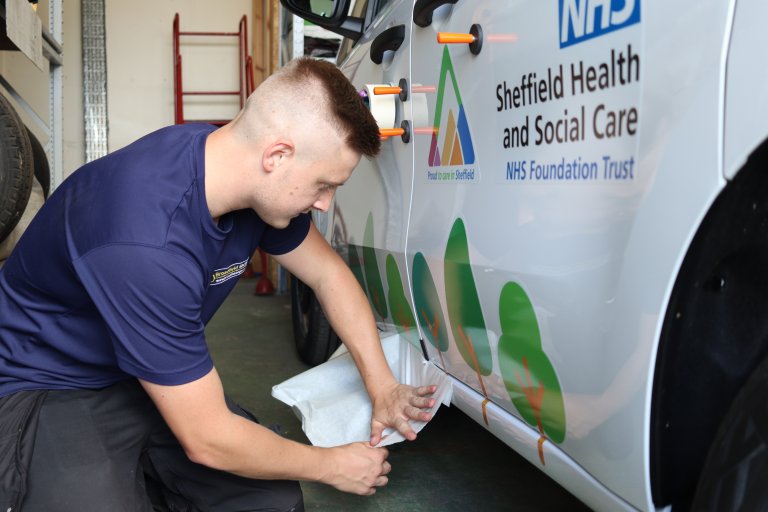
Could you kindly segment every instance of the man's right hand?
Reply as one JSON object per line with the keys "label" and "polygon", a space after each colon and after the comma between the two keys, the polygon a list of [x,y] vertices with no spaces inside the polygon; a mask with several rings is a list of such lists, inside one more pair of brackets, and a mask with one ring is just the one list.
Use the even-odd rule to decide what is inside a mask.
{"label": "man's right hand", "polygon": [[378,487],[382,487],[388,483],[387,475],[391,470],[391,465],[386,460],[388,456],[388,450],[384,448],[374,448],[369,443],[358,442],[337,447],[329,448],[328,471],[320,481],[333,486],[342,491],[363,495],[373,495]]}
{"label": "man's right hand", "polygon": [[158,408],[191,461],[213,468],[249,478],[317,481],[331,485],[342,491],[364,495],[373,495],[378,487],[386,485],[391,467],[387,461],[388,449],[372,447],[369,443],[361,442],[330,448],[321,448],[296,442],[280,436],[263,426],[232,413],[227,407],[221,382],[216,370],[212,369],[206,376],[186,384],[174,386],[166,386],[140,380],[142,385]]}

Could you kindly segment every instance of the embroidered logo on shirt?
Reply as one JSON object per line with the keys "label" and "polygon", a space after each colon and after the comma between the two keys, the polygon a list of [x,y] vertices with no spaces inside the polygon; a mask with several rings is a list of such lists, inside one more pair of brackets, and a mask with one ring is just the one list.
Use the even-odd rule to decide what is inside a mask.
{"label": "embroidered logo on shirt", "polygon": [[218,285],[223,283],[228,280],[239,276],[245,272],[248,261],[247,259],[241,262],[234,263],[227,267],[215,270],[210,281],[210,285]]}

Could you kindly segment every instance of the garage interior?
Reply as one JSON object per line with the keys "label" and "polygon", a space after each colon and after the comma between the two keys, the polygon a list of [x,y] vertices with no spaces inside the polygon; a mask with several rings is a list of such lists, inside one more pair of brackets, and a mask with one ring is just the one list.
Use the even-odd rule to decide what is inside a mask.
{"label": "garage interior", "polygon": [[[339,38],[330,34],[319,34],[294,19],[281,10],[278,0],[137,0],[130,2],[99,0],[43,0],[32,5],[42,31],[25,35],[39,46],[22,51],[7,35],[0,54],[0,91],[17,113],[34,142],[38,174],[29,199],[24,200],[24,215],[0,246],[0,266],[46,196],[71,173],[85,163],[120,148],[150,132],[176,122],[194,120],[225,122],[238,112],[242,95],[298,53],[331,59]],[[587,510],[579,501],[456,408],[440,408],[435,420],[420,434],[418,441],[392,446],[390,460],[393,466],[389,484],[372,497],[352,496],[318,484],[303,483],[307,510],[434,511],[500,510]],[[243,279],[205,331],[213,357],[228,394],[266,424],[277,425],[288,438],[307,443],[299,421],[289,407],[270,396],[271,387],[309,368],[299,360],[294,347],[287,276],[270,261],[263,270],[260,258],[254,258],[253,273]],[[28,0],[6,1],[3,12],[6,28],[13,23],[8,11],[30,6]],[[270,282],[265,290],[257,277],[264,271]],[[182,55],[182,73],[178,74],[178,55]],[[180,36],[174,38],[174,19]],[[179,91],[198,92],[180,96]]]}

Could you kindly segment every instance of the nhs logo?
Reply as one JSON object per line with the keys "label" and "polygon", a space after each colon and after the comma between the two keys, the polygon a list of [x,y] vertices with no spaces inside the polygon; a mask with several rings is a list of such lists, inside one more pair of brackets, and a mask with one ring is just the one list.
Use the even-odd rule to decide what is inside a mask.
{"label": "nhs logo", "polygon": [[559,22],[560,48],[564,48],[640,22],[640,0],[559,0]]}

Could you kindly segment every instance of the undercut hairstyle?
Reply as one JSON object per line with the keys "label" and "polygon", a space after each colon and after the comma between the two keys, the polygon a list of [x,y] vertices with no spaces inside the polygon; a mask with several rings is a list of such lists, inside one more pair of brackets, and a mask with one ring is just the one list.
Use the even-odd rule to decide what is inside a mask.
{"label": "undercut hairstyle", "polygon": [[291,62],[285,67],[279,71],[282,80],[293,81],[300,83],[309,83],[316,81],[322,85],[326,98],[326,107],[331,116],[329,123],[345,135],[345,140],[350,149],[362,155],[373,157],[379,153],[381,146],[379,128],[375,119],[352,84],[335,65],[325,61],[306,57],[302,57]]}

